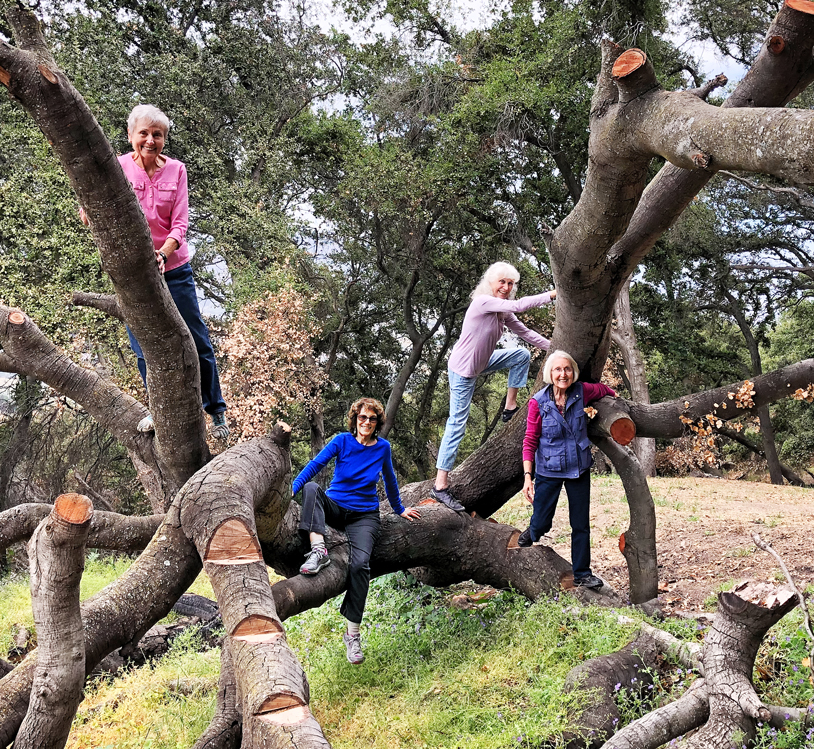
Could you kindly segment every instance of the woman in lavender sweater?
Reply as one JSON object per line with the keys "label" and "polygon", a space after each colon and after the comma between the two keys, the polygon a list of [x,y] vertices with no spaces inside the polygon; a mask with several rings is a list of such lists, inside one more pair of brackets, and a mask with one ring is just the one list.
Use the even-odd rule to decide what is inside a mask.
{"label": "woman in lavender sweater", "polygon": [[536,347],[547,350],[550,342],[521,323],[514,314],[550,303],[556,296],[556,290],[515,300],[515,287],[521,276],[515,267],[505,262],[497,262],[487,269],[471,296],[472,300],[465,317],[460,338],[453,348],[448,364],[450,395],[450,411],[437,460],[437,474],[431,496],[455,510],[462,510],[463,506],[455,499],[449,487],[449,473],[453,468],[459,445],[464,435],[477,378],[481,374],[488,374],[503,369],[509,369],[508,388],[502,420],[507,423],[517,410],[517,391],[526,385],[531,353],[525,348],[495,350],[505,327]]}

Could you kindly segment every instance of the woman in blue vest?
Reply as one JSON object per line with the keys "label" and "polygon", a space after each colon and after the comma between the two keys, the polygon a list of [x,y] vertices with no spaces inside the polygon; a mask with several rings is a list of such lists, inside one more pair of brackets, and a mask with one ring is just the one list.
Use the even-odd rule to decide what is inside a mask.
{"label": "woman in blue vest", "polygon": [[547,385],[529,401],[527,427],[523,445],[524,486],[522,491],[527,501],[534,505],[530,527],[519,536],[518,545],[527,548],[550,530],[561,490],[564,484],[569,504],[569,519],[572,531],[571,542],[574,585],[597,589],[603,585],[602,580],[592,574],[590,566],[590,524],[589,520],[590,492],[591,443],[587,434],[588,419],[584,409],[591,403],[607,395],[616,396],[615,391],[605,385],[578,382],[579,369],[574,359],[568,353],[559,350],[550,354],[545,363],[543,377]]}

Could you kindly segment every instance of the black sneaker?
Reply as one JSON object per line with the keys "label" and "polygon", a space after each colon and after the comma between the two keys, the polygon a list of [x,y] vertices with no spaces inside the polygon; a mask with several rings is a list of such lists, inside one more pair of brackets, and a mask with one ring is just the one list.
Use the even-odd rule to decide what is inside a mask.
{"label": "black sneaker", "polygon": [[534,544],[530,534],[530,528],[526,528],[520,535],[517,540],[517,545],[520,547],[530,547]]}
{"label": "black sneaker", "polygon": [[519,407],[515,407],[514,409],[504,409],[501,415],[501,420],[505,423],[509,422],[519,409]]}
{"label": "black sneaker", "polygon": [[585,576],[574,578],[574,585],[577,587],[585,587],[591,589],[597,589],[602,587],[604,583],[601,579],[591,574]]}
{"label": "black sneaker", "polygon": [[437,489],[434,485],[430,492],[431,497],[455,511],[461,511],[465,509],[463,505],[455,499],[449,487],[442,489]]}

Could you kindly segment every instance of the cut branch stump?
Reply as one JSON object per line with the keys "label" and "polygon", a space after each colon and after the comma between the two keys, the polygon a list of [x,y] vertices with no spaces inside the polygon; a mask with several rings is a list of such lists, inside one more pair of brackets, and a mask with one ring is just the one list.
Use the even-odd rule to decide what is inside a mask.
{"label": "cut branch stump", "polygon": [[65,745],[75,713],[82,699],[85,676],[85,650],[83,624],[80,611],[79,586],[84,568],[84,552],[93,510],[92,501],[84,495],[66,494],[58,497],[49,516],[39,524],[29,544],[32,604],[38,640],[37,662],[28,710],[14,743],[15,749],[60,749]]}

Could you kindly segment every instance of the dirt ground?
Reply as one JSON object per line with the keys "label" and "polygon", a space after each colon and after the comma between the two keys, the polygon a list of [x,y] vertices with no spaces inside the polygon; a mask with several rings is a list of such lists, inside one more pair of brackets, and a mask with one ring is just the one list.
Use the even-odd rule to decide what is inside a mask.
{"label": "dirt ground", "polygon": [[[777,551],[801,588],[814,583],[814,489],[780,486],[746,481],[683,477],[651,479],[651,490],[656,506],[660,599],[666,611],[698,613],[715,609],[710,599],[727,584],[747,579],[778,582],[785,579],[774,557],[756,548],[751,536],[755,531]],[[616,477],[595,476],[592,483],[591,514],[592,540],[592,569],[623,595],[628,593],[626,565],[618,547],[620,533],[628,527],[629,515],[620,480]],[[550,536],[554,538],[553,549],[570,560],[570,534],[565,493],[563,492]],[[502,520],[522,529],[527,525],[531,507],[515,499],[512,503],[515,517]]]}

